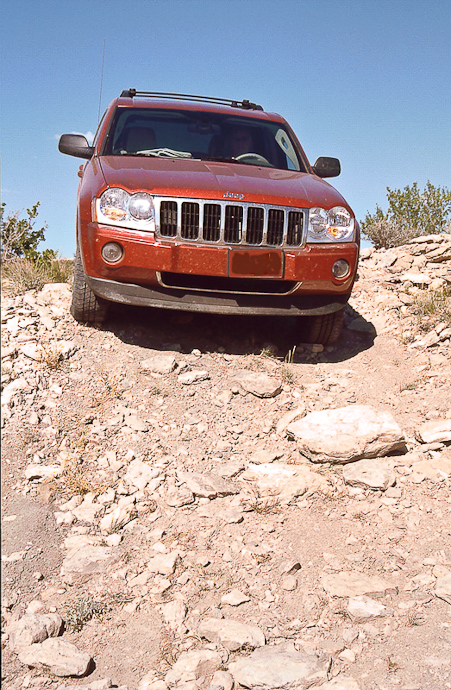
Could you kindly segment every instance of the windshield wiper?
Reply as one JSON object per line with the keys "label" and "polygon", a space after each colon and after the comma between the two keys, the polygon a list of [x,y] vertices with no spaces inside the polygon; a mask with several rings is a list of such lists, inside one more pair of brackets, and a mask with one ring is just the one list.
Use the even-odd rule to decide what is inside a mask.
{"label": "windshield wiper", "polygon": [[192,153],[188,152],[179,151],[167,148],[157,148],[155,149],[141,150],[131,155],[141,155],[157,157],[170,158],[192,158]]}

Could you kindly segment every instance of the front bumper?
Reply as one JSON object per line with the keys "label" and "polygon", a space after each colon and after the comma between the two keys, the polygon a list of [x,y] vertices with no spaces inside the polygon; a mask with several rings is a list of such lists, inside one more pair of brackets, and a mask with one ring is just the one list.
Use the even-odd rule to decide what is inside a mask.
{"label": "front bumper", "polygon": [[349,294],[332,296],[328,295],[285,295],[281,296],[269,295],[228,295],[211,292],[207,293],[199,293],[191,291],[171,290],[166,288],[152,287],[97,278],[87,277],[88,284],[96,295],[110,301],[132,305],[163,308],[184,311],[221,314],[250,315],[277,315],[294,316],[317,315],[331,313],[343,308],[349,298]]}
{"label": "front bumper", "polygon": [[[224,283],[231,279],[231,256],[235,248],[228,246],[204,245],[156,238],[148,233],[137,232],[90,222],[80,229],[79,238],[85,273],[89,284],[94,293],[100,297],[114,302],[181,310],[225,314],[300,315],[332,313],[342,308],[350,296],[356,273],[358,256],[358,243],[308,244],[299,248],[285,248],[280,251],[282,268],[276,277],[261,276],[261,284],[266,284],[265,294],[245,293],[224,289]],[[165,275],[209,278],[209,289],[205,290],[162,285],[161,275]],[[117,264],[109,264],[102,258],[101,251],[105,242],[120,242],[124,251],[123,257]],[[339,259],[345,259],[350,265],[349,275],[341,279],[333,278],[332,265]],[[273,294],[282,290],[271,289],[271,281],[275,284],[285,281],[294,287],[289,294]],[[259,248],[252,248],[252,252],[259,253]]]}

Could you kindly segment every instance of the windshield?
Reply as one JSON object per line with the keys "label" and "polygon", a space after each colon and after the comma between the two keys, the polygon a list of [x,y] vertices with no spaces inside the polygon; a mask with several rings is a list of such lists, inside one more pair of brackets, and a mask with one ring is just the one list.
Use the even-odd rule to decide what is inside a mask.
{"label": "windshield", "polygon": [[176,110],[162,110],[146,108],[118,108],[112,123],[103,154],[108,155],[146,156],[164,158],[199,159],[213,161],[229,161],[242,164],[263,166],[281,169],[306,172],[305,168],[286,129],[279,123],[218,113]]}

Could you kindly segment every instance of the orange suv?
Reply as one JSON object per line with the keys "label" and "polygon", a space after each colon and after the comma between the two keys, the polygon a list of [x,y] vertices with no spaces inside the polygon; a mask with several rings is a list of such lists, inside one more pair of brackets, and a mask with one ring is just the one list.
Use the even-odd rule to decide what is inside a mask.
{"label": "orange suv", "polygon": [[98,324],[106,320],[109,302],[191,311],[243,315],[281,315],[301,317],[302,340],[327,344],[334,342],[340,333],[344,306],[349,298],[356,274],[359,246],[359,227],[353,212],[338,191],[322,179],[340,175],[340,163],[336,158],[320,157],[312,167],[291,128],[282,117],[248,101],[233,101],[193,95],[141,92],[129,88],[110,104],[101,120],[92,146],[79,133],[60,136],[59,151],[88,161],[80,167],[77,215],[77,244],[71,312],[77,321]]}

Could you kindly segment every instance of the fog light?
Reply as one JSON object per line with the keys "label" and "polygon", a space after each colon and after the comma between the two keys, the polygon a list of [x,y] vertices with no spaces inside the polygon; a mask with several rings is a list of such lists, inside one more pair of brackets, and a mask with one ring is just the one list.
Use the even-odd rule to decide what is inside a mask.
{"label": "fog light", "polygon": [[343,259],[339,259],[334,263],[332,268],[332,272],[335,278],[344,278],[350,273],[350,267],[349,262]]}
{"label": "fog light", "polygon": [[115,242],[109,242],[102,247],[101,254],[103,259],[109,263],[115,263],[121,260],[123,256],[124,252],[122,246]]}

